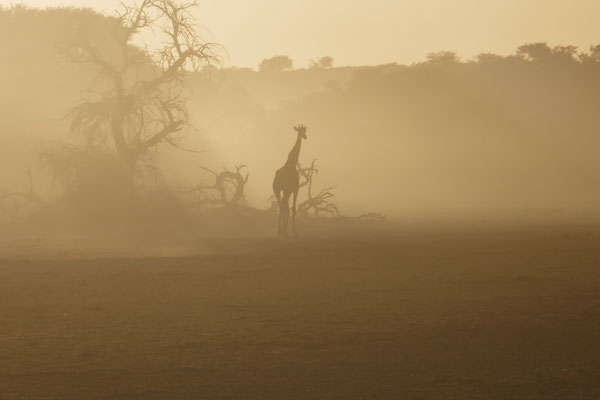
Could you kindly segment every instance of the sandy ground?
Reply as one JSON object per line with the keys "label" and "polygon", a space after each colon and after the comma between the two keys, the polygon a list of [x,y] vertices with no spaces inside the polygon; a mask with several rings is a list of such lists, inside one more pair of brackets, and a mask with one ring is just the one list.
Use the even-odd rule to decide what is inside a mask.
{"label": "sandy ground", "polygon": [[497,229],[449,227],[441,229],[365,231],[344,235],[321,232],[297,240],[259,239],[203,240],[172,253],[155,248],[156,256],[120,252],[87,253],[35,251],[34,247],[3,247],[6,253],[0,264],[0,399],[600,399],[600,227],[509,227]]}

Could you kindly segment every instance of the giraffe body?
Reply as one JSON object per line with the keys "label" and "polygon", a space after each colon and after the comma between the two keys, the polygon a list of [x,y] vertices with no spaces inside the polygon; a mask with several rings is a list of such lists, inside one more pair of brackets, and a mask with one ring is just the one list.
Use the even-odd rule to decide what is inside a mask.
{"label": "giraffe body", "polygon": [[294,127],[298,135],[294,146],[288,155],[288,158],[284,166],[276,171],[273,183],[273,190],[276,197],[279,208],[278,235],[282,236],[286,236],[290,212],[289,205],[289,197],[293,196],[292,211],[292,226],[293,234],[297,235],[295,222],[296,216],[296,206],[299,187],[299,174],[297,168],[298,160],[301,147],[302,141],[307,138],[306,133],[306,127],[302,125]]}

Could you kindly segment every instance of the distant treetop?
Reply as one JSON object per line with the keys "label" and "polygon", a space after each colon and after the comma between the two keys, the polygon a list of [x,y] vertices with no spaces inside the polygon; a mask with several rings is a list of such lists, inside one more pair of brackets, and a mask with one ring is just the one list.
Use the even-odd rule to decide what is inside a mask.
{"label": "distant treetop", "polygon": [[292,59],[287,56],[279,55],[280,56],[275,56],[271,58],[265,59],[260,63],[259,67],[259,71],[264,72],[280,72],[293,69],[293,63]]}
{"label": "distant treetop", "polygon": [[443,65],[456,63],[460,62],[460,59],[455,52],[447,51],[438,51],[440,52],[435,52],[427,54],[427,62],[432,64]]}
{"label": "distant treetop", "polygon": [[333,67],[334,60],[332,57],[328,56],[323,56],[325,57],[322,57],[317,60],[311,60],[310,63],[310,68],[325,69],[327,69]]}

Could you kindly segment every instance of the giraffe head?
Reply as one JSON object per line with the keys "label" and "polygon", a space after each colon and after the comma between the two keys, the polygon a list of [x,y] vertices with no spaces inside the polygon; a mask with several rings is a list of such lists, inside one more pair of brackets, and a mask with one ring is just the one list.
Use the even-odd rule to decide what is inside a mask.
{"label": "giraffe head", "polygon": [[302,139],[307,139],[306,130],[307,130],[306,126],[302,125],[294,126],[294,128],[295,130]]}

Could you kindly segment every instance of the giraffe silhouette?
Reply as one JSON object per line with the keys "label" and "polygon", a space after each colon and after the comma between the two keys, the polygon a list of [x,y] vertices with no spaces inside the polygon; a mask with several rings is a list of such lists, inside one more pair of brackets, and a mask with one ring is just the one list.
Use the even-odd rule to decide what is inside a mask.
{"label": "giraffe silhouette", "polygon": [[297,138],[294,146],[288,155],[288,158],[284,166],[276,171],[273,183],[273,190],[276,197],[279,208],[278,235],[283,236],[287,236],[288,224],[290,211],[289,208],[289,198],[293,194],[292,215],[292,226],[293,234],[297,236],[296,227],[296,206],[299,187],[299,174],[297,167],[302,141],[307,138],[306,132],[307,128],[303,124],[293,127],[297,133]]}

